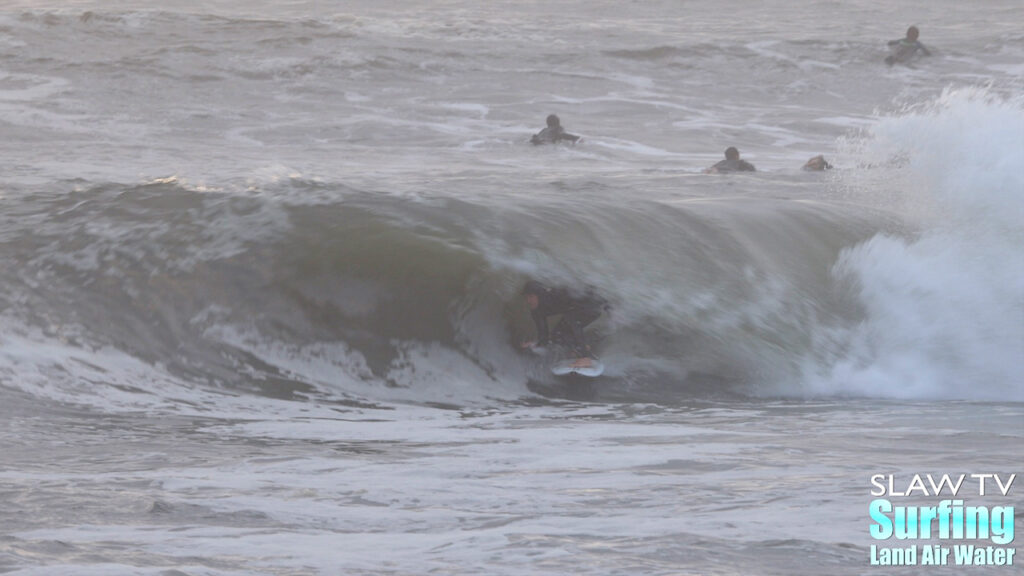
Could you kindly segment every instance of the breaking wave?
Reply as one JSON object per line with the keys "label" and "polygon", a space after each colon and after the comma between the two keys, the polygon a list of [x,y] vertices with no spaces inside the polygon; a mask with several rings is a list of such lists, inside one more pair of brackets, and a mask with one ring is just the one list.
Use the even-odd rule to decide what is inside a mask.
{"label": "breaking wave", "polygon": [[1023,188],[1024,113],[1020,103],[976,92],[950,92],[934,103],[882,120],[846,154],[860,163],[835,177],[849,190],[847,202],[761,198],[697,197],[657,200],[606,194],[584,204],[565,197],[512,195],[469,199],[372,193],[328,183],[289,179],[257,192],[200,188],[170,179],[139,185],[65,183],[66,190],[27,190],[6,198],[0,259],[7,270],[1,295],[4,351],[0,376],[5,384],[37,394],[79,393],[83,381],[168,398],[167,383],[282,397],[332,395],[357,401],[402,397],[421,402],[495,396],[519,397],[528,382],[549,378],[516,352],[514,342],[529,335],[530,323],[516,294],[525,278],[595,289],[612,302],[613,311],[593,327],[617,398],[661,401],[716,393],[994,399],[1024,399],[1021,364],[1024,343]]}

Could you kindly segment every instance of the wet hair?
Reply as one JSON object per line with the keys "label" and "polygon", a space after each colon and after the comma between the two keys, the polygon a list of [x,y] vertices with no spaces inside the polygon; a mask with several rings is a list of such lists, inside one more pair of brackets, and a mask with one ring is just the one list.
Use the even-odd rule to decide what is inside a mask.
{"label": "wet hair", "polygon": [[546,287],[539,282],[534,280],[531,280],[526,282],[520,294],[524,296],[531,295],[540,295],[546,291]]}
{"label": "wet hair", "polygon": [[733,147],[730,147],[725,150],[725,155],[726,159],[733,160],[738,160],[740,156],[737,148]]}
{"label": "wet hair", "polygon": [[919,29],[915,26],[910,26],[906,33],[906,37],[911,40],[917,40],[919,36]]}
{"label": "wet hair", "polygon": [[548,127],[554,127],[560,125],[560,120],[558,116],[554,114],[549,114],[546,119],[546,123]]}

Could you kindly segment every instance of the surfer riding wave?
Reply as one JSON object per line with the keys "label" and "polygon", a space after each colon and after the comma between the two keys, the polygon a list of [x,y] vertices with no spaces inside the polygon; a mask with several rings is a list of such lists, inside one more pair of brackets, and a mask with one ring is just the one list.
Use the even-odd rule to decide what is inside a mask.
{"label": "surfer riding wave", "polygon": [[[535,280],[527,281],[522,290],[522,294],[529,308],[536,328],[537,341],[522,342],[523,349],[554,344],[567,347],[574,358],[579,362],[594,361],[594,356],[585,336],[584,328],[597,320],[608,307],[607,301],[589,290],[581,295],[575,295],[565,288],[549,288]],[[561,314],[561,318],[553,330],[549,331],[548,317]]]}

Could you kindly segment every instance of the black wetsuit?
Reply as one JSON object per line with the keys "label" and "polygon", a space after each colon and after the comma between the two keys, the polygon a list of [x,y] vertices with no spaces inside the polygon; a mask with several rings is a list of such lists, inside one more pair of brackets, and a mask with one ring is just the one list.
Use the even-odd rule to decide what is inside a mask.
{"label": "black wetsuit", "polygon": [[540,132],[534,135],[531,139],[531,143],[535,145],[550,143],[556,143],[563,140],[567,140],[574,143],[581,137],[567,133],[560,125],[553,127],[546,127]]}
{"label": "black wetsuit", "polygon": [[[580,357],[590,355],[589,348],[584,337],[583,328],[595,321],[607,307],[607,301],[591,293],[581,296],[571,295],[566,289],[556,288],[543,290],[538,293],[538,307],[531,312],[537,331],[538,345],[545,345],[550,342],[570,347]],[[547,317],[562,314],[559,322],[549,335]]]}
{"label": "black wetsuit", "polygon": [[930,53],[921,42],[914,40],[904,39],[894,40],[887,43],[893,49],[893,53],[889,56],[885,58],[885,62],[890,65],[897,63],[904,63],[909,61],[919,52],[925,56],[930,56]]}
{"label": "black wetsuit", "polygon": [[755,171],[755,167],[751,164],[741,159],[725,159],[717,163],[710,168],[709,171],[723,173],[721,172]]}

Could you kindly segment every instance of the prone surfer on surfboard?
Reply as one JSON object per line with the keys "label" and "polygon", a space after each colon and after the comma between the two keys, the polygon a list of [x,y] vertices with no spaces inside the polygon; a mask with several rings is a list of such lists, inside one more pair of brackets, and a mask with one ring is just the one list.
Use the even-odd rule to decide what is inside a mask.
{"label": "prone surfer on surfboard", "polygon": [[[572,366],[580,368],[590,366],[595,360],[584,334],[584,328],[596,320],[608,307],[608,302],[590,291],[578,297],[564,288],[549,288],[539,282],[532,280],[525,283],[521,292],[529,308],[536,327],[537,341],[522,342],[522,348],[532,348],[536,346],[544,346],[551,342],[567,346],[575,359]],[[549,334],[547,319],[554,315],[561,315],[561,320]]]}
{"label": "prone surfer on surfboard", "polygon": [[547,127],[542,130],[538,133],[532,136],[531,143],[535,145],[546,144],[556,144],[562,141],[567,141],[574,144],[581,140],[579,136],[566,132],[560,123],[559,117],[554,114],[550,114],[546,119]]}
{"label": "prone surfer on surfboard", "polygon": [[890,66],[897,63],[907,64],[919,54],[925,56],[930,56],[931,52],[918,40],[920,32],[916,26],[910,26],[908,29],[904,38],[887,42],[892,53],[884,59],[885,63]]}

